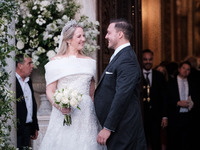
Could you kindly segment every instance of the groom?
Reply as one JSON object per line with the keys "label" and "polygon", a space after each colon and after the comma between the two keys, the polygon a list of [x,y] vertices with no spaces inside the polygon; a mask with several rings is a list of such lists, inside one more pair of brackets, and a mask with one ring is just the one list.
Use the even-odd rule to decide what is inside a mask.
{"label": "groom", "polygon": [[97,137],[97,142],[102,145],[107,145],[108,150],[146,150],[146,144],[140,108],[139,99],[139,94],[141,75],[141,70],[137,60],[137,58],[129,42],[133,33],[132,25],[123,19],[118,19],[116,20],[112,20],[107,30],[106,38],[108,41],[108,47],[115,50],[110,60],[109,64],[103,73],[101,77],[98,85],[95,92],[94,102],[97,116],[103,128],[99,133]]}

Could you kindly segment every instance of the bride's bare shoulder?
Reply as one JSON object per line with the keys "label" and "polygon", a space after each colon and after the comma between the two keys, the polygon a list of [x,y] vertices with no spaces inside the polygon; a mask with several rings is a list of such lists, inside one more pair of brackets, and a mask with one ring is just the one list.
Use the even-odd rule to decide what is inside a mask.
{"label": "bride's bare shoulder", "polygon": [[51,61],[56,60],[64,58],[63,57],[59,55],[57,55],[53,57],[49,60]]}

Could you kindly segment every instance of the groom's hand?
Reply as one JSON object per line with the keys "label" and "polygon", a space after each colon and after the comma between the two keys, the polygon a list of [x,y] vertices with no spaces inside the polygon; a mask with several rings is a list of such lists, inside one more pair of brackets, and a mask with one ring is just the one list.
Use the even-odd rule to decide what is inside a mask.
{"label": "groom's hand", "polygon": [[106,145],[106,142],[109,137],[110,137],[111,131],[107,130],[108,129],[103,128],[99,133],[97,137],[97,140],[98,144],[102,145]]}

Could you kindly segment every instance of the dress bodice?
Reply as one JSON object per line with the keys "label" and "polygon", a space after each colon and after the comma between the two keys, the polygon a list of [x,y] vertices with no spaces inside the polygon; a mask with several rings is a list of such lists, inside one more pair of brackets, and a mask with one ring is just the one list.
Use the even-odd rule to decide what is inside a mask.
{"label": "dress bodice", "polygon": [[90,95],[89,94],[90,85],[91,81],[92,75],[86,74],[79,74],[75,75],[70,75],[62,78],[58,80],[58,84],[57,85],[58,89],[60,89],[64,87],[68,88],[69,86],[71,89],[75,89],[82,94]]}

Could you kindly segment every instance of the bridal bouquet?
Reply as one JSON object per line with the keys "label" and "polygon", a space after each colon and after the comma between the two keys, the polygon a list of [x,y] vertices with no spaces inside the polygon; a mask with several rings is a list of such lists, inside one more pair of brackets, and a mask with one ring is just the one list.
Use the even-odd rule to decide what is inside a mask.
{"label": "bridal bouquet", "polygon": [[[82,100],[82,94],[80,93],[76,90],[67,88],[64,88],[60,90],[57,89],[55,92],[54,97],[53,95],[54,102],[60,106],[62,109],[63,107],[70,108],[78,108],[80,110],[79,104]],[[72,123],[71,119],[71,115],[70,114],[66,114],[68,115],[65,115],[63,123],[63,126],[66,125],[70,126]]]}

